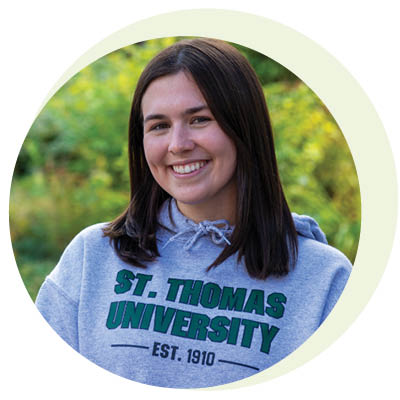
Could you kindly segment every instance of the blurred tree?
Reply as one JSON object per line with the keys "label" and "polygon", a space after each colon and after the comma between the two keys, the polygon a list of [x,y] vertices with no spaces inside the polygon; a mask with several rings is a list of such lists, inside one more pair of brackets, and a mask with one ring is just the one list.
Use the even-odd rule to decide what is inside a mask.
{"label": "blurred tree", "polygon": [[299,81],[297,76],[280,64],[276,62],[272,59],[254,50],[234,43],[229,43],[238,49],[247,59],[250,63],[254,69],[260,81],[263,86],[274,82],[285,81],[292,82]]}

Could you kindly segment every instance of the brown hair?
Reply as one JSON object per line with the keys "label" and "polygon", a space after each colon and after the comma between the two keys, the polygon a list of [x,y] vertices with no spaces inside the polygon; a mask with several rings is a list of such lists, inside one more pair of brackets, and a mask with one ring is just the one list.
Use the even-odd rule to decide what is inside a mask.
{"label": "brown hair", "polygon": [[216,267],[226,259],[237,252],[238,260],[243,258],[249,275],[263,280],[271,275],[282,276],[287,274],[297,255],[297,235],[289,208],[285,199],[278,172],[271,125],[263,91],[254,70],[243,55],[228,43],[212,39],[193,39],[180,41],[160,52],[145,68],[137,84],[131,110],[129,130],[129,159],[131,194],[131,201],[124,213],[109,224],[103,231],[113,243],[119,257],[126,262],[139,267],[144,267],[159,256],[156,240],[156,231],[159,226],[157,218],[161,204],[170,197],[154,180],[145,159],[143,145],[143,119],[141,105],[143,96],[150,83],[160,77],[185,71],[193,77],[220,127],[235,143],[237,150],[237,204],[235,229],[230,239],[231,245],[227,245],[208,269]]}

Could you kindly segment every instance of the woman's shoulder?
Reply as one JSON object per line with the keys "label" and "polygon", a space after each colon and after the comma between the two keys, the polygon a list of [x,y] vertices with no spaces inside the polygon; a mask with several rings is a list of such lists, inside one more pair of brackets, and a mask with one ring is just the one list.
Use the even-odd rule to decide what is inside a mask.
{"label": "woman's shoulder", "polygon": [[64,252],[81,252],[93,248],[97,248],[99,245],[103,248],[106,242],[109,242],[109,238],[105,236],[103,230],[108,224],[107,222],[93,224],[87,227],[78,232],[72,239],[67,246]]}
{"label": "woman's shoulder", "polygon": [[102,223],[97,223],[86,227],[79,232],[75,237],[77,238],[81,238],[85,241],[88,240],[100,240],[104,237],[103,230],[109,223],[107,222],[100,222]]}
{"label": "woman's shoulder", "polygon": [[75,235],[65,248],[58,262],[55,267],[45,279],[51,284],[55,285],[67,295],[71,299],[78,299],[83,271],[86,265],[105,258],[107,253],[111,247],[109,243],[109,239],[103,235],[103,229],[108,223],[98,223],[85,228]]}
{"label": "woman's shoulder", "polygon": [[342,267],[350,271],[352,267],[352,265],[347,257],[338,249],[326,243],[322,243],[300,235],[298,238],[298,260],[303,263],[314,264],[321,266]]}

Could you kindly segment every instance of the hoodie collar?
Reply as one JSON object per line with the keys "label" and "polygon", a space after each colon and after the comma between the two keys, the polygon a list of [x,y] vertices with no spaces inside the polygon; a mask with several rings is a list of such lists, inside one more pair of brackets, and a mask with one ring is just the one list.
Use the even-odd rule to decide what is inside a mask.
{"label": "hoodie collar", "polygon": [[164,248],[180,237],[186,240],[183,246],[183,249],[188,251],[196,242],[200,238],[207,235],[213,243],[217,245],[226,244],[231,245],[229,238],[233,231],[233,227],[230,226],[228,220],[222,219],[213,221],[205,220],[197,223],[183,215],[178,208],[175,199],[168,199],[162,206],[160,212],[159,220],[162,225],[176,234],[172,235],[163,246]]}
{"label": "hoodie collar", "polygon": [[[162,247],[164,248],[172,242],[179,238],[186,239],[182,249],[189,250],[193,246],[200,237],[208,236],[213,243],[217,245],[226,244],[230,245],[229,237],[231,236],[234,227],[230,226],[228,221],[224,219],[213,221],[207,220],[197,223],[186,217],[179,211],[175,199],[170,199],[165,201],[160,210],[159,221],[164,227],[173,232],[173,234]],[[326,244],[328,243],[325,235],[315,220],[309,216],[292,213],[293,218],[296,230],[300,235]]]}

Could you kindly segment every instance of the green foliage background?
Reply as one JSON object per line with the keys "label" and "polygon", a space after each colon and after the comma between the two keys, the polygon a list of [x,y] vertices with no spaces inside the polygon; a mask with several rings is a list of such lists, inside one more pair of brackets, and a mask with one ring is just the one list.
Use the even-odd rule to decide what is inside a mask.
{"label": "green foliage background", "polygon": [[[34,122],[21,149],[16,165],[11,189],[10,208],[10,226],[13,246],[17,264],[30,295],[34,299],[44,278],[56,264],[64,248],[79,231],[91,224],[112,220],[124,210],[129,200],[129,184],[127,138],[130,105],[136,82],[143,68],[155,54],[180,38],[165,38],[132,45],[108,54],[82,70],[66,83],[51,99]],[[343,252],[353,262],[356,254],[360,229],[360,196],[357,175],[351,155],[339,128],[327,109],[309,88],[287,69],[265,56],[246,48],[235,45],[249,59],[256,71],[264,88],[274,130],[279,169],[288,201],[292,211],[314,217],[327,235],[329,243]]]}

